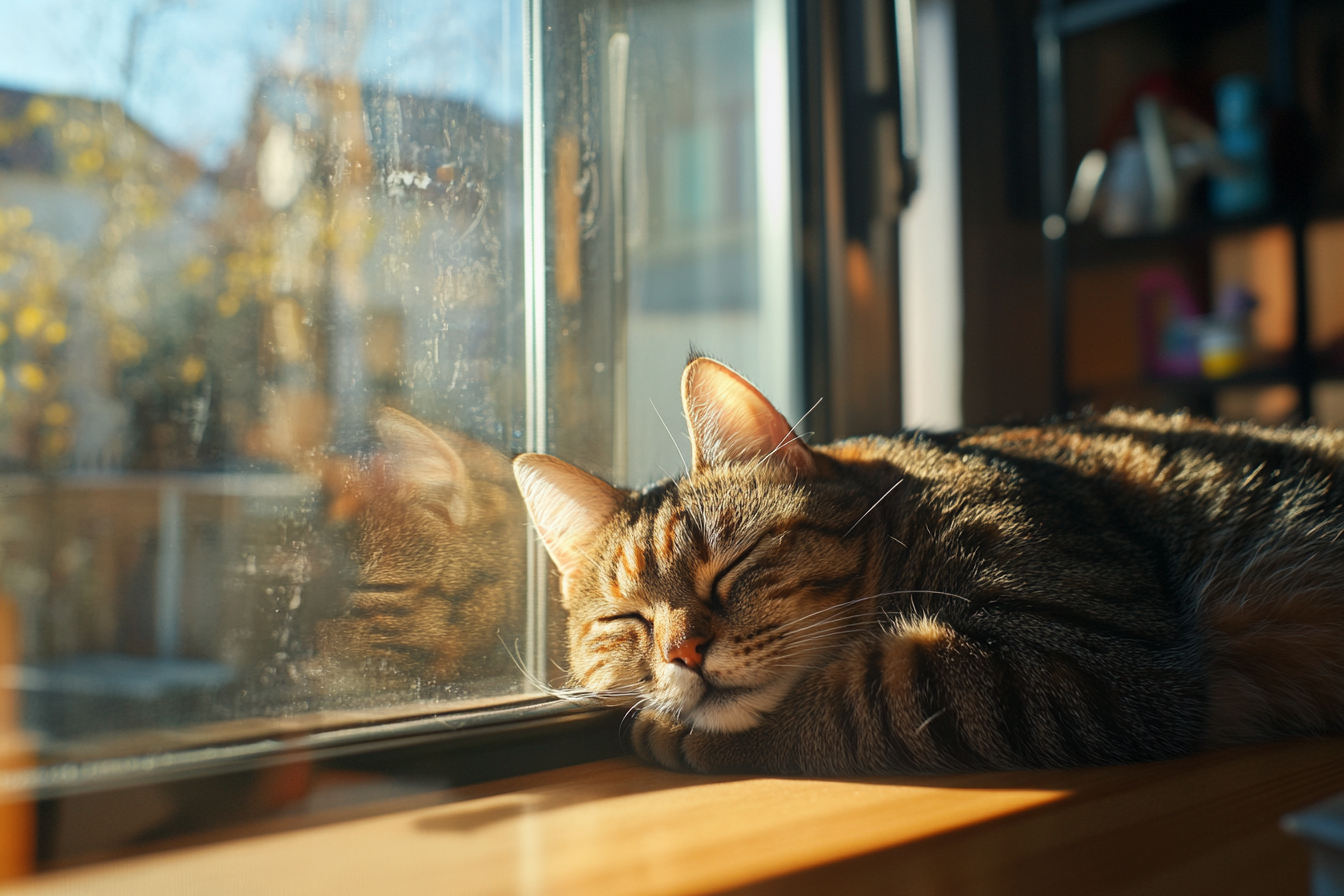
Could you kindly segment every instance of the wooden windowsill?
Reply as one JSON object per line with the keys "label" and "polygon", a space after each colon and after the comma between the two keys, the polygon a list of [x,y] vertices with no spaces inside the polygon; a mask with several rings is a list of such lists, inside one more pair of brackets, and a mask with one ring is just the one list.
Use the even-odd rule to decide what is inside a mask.
{"label": "wooden windowsill", "polygon": [[12,893],[283,894],[406,893],[649,894],[865,892],[938,893],[1307,893],[1308,867],[1306,848],[1278,832],[1278,817],[1344,788],[1344,736],[1241,748],[1149,765],[1061,771],[833,780],[693,776],[665,772],[622,758],[442,793],[442,803],[409,811],[193,847],[47,874],[13,884]]}

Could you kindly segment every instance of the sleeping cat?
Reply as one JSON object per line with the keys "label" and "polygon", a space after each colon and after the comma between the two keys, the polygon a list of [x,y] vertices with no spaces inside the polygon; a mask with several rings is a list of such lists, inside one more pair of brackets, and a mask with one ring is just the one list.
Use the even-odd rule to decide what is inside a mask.
{"label": "sleeping cat", "polygon": [[319,624],[317,650],[329,692],[339,692],[344,679],[353,693],[366,694],[371,683],[435,688],[464,678],[475,680],[513,670],[504,639],[515,633],[520,613],[526,540],[520,534],[524,511],[505,458],[490,447],[455,433],[434,430],[401,412],[385,408],[376,423],[384,448],[365,467],[346,470],[332,488],[329,516],[349,516],[354,528],[357,575],[343,616]]}
{"label": "sleeping cat", "polygon": [[533,521],[563,577],[573,686],[639,708],[632,739],[640,755],[676,770],[840,775],[1090,765],[1172,757],[1213,745],[1344,730],[1344,435],[1317,429],[1271,429],[1131,411],[1035,426],[858,438],[810,448],[751,383],[720,363],[697,357],[684,370],[681,393],[694,448],[690,474],[636,491],[620,490],[552,456],[522,454],[513,466]]}

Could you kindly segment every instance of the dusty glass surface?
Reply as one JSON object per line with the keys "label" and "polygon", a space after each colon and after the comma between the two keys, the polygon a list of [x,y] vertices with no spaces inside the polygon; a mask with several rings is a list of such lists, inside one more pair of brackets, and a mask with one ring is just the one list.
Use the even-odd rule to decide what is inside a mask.
{"label": "dusty glass surface", "polygon": [[656,408],[678,433],[677,374],[692,344],[738,365],[791,413],[796,403],[785,0],[366,0],[89,0],[0,6],[0,639],[24,727],[51,761],[254,737],[295,721],[326,727],[537,695],[538,678],[563,681],[563,617],[544,555],[532,540],[507,460],[520,450],[548,450],[600,474],[637,485],[680,464]]}
{"label": "dusty glass surface", "polygon": [[[5,5],[0,14],[0,474],[3,609],[15,619],[23,724],[49,747],[117,731],[515,693],[525,688],[508,651],[521,629],[526,531],[506,460],[523,446],[521,283],[521,21],[517,2],[89,2]],[[404,409],[435,431],[394,419],[377,424],[384,407]]]}

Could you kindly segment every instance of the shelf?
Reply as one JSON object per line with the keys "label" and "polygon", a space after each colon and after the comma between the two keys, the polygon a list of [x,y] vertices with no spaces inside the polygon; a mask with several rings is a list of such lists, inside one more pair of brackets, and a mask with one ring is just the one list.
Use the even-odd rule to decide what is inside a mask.
{"label": "shelf", "polygon": [[[1110,109],[1124,91],[1099,88],[1095,73],[1073,55],[1074,69],[1067,79],[1060,39],[1092,32],[1074,48],[1079,53],[1119,59],[1140,45],[1161,45],[1162,52],[1138,55],[1132,72],[1122,66],[1111,75],[1137,77],[1144,67],[1187,60],[1194,70],[1204,64],[1212,74],[1243,64],[1261,73],[1274,106],[1292,109],[1305,102],[1298,78],[1326,79],[1326,72],[1294,68],[1308,29],[1334,28],[1342,21],[1336,0],[1044,0],[1036,31],[1042,165],[1041,206],[1046,218],[1063,213],[1073,173],[1069,156],[1081,148],[1069,144],[1069,105],[1090,98]],[[1108,238],[1092,223],[1073,228],[1060,238],[1045,240],[1046,285],[1050,316],[1051,384],[1057,412],[1074,404],[1068,383],[1071,291],[1080,277],[1110,304],[1088,308],[1092,326],[1105,315],[1123,313],[1121,290],[1137,270],[1151,265],[1175,264],[1200,286],[1224,267],[1236,245],[1217,245],[1221,237],[1246,236],[1261,228],[1281,228],[1288,237],[1287,257],[1275,238],[1275,277],[1286,264],[1290,278],[1287,296],[1275,293],[1275,308],[1286,306],[1292,316],[1292,358],[1317,357],[1309,364],[1283,364],[1221,380],[1141,378],[1131,368],[1098,372],[1134,376],[1134,381],[1113,388],[1153,393],[1154,406],[1204,402],[1226,387],[1283,384],[1296,390],[1298,418],[1313,417],[1313,383],[1341,379],[1337,372],[1341,355],[1315,352],[1310,311],[1324,296],[1313,296],[1307,232],[1310,223],[1344,218],[1344,186],[1327,179],[1324,167],[1308,184],[1283,184],[1283,195],[1311,202],[1308,207],[1285,201],[1259,214],[1229,220],[1217,219],[1193,201],[1190,219],[1170,231]],[[1289,148],[1296,118],[1285,119],[1281,143]],[[1094,107],[1081,117],[1090,129],[1102,126]],[[1063,83],[1071,77],[1079,83],[1071,95]],[[1142,17],[1134,26],[1099,30]],[[1307,8],[1330,14],[1303,16]],[[1318,39],[1312,53],[1323,53]]]}
{"label": "shelf", "polygon": [[[1086,2],[1068,4],[1059,9],[1056,15],[1054,31],[1061,37],[1076,35],[1183,2],[1183,0],[1086,0]],[[1043,14],[1038,21],[1038,34],[1048,29],[1048,14]]]}
{"label": "shelf", "polygon": [[1067,269],[1091,268],[1150,263],[1154,264],[1186,259],[1194,252],[1207,252],[1210,234],[1183,233],[1149,234],[1118,238],[1104,236],[1092,228],[1080,229],[1070,233],[1067,243]]}
{"label": "shelf", "polygon": [[1329,201],[1319,202],[1313,212],[1298,217],[1285,209],[1272,209],[1261,213],[1233,218],[1216,218],[1206,215],[1193,216],[1171,230],[1159,232],[1154,231],[1122,236],[1109,236],[1102,233],[1094,222],[1071,226],[1066,235],[1069,267],[1085,267],[1137,262],[1186,252],[1218,237],[1237,235],[1276,226],[1291,227],[1298,223],[1308,226],[1315,222],[1344,218],[1344,202],[1332,197]]}
{"label": "shelf", "polygon": [[1285,212],[1271,211],[1254,215],[1228,219],[1217,219],[1203,216],[1191,219],[1168,231],[1140,233],[1122,236],[1106,236],[1092,223],[1077,225],[1067,233],[1069,266],[1091,266],[1140,261],[1150,257],[1182,253],[1190,248],[1201,247],[1214,238],[1250,232],[1273,226],[1292,226],[1291,216]]}
{"label": "shelf", "polygon": [[1143,385],[1183,391],[1205,391],[1231,387],[1254,386],[1290,385],[1297,382],[1298,373],[1290,368],[1276,368],[1247,370],[1227,377],[1213,378],[1199,376],[1191,377],[1158,377],[1146,378],[1141,381]]}
{"label": "shelf", "polygon": [[[1253,369],[1231,376],[1219,378],[1195,377],[1145,377],[1134,380],[1090,383],[1082,386],[1071,386],[1070,392],[1074,399],[1084,398],[1093,392],[1131,389],[1160,389],[1176,393],[1191,393],[1210,392],[1226,388],[1284,385],[1296,385],[1300,375],[1292,368],[1285,365],[1268,368]],[[1311,377],[1313,383],[1333,383],[1344,382],[1344,368],[1320,366],[1319,362]]]}
{"label": "shelf", "polygon": [[1229,376],[1216,378],[1199,376],[1185,377],[1157,377],[1145,379],[1144,384],[1173,389],[1198,390],[1245,386],[1263,386],[1287,384],[1294,382],[1294,374],[1287,370],[1252,370]]}
{"label": "shelf", "polygon": [[[1187,0],[1083,0],[1083,2],[1063,3],[1054,13],[1044,12],[1037,17],[1037,35],[1052,34],[1062,37],[1076,36],[1160,10],[1180,5]],[[1053,17],[1054,28],[1050,26]]]}
{"label": "shelf", "polygon": [[[1093,392],[1138,389],[1156,389],[1184,393],[1209,392],[1223,388],[1249,386],[1266,386],[1292,384],[1296,382],[1296,372],[1291,368],[1283,365],[1269,368],[1250,369],[1232,376],[1216,378],[1198,376],[1184,377],[1168,377],[1146,376],[1135,379],[1085,383],[1087,384],[1070,386],[1070,393],[1074,399],[1085,397]],[[1344,378],[1344,372],[1334,377],[1321,374],[1317,376],[1318,380]]]}

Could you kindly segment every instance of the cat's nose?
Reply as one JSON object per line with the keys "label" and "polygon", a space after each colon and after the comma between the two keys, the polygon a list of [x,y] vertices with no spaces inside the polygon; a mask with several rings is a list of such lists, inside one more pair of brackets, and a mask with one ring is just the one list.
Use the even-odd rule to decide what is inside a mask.
{"label": "cat's nose", "polygon": [[666,649],[665,656],[667,662],[682,665],[693,670],[699,670],[703,662],[705,650],[709,641],[708,638],[697,636],[688,636],[679,643]]}

